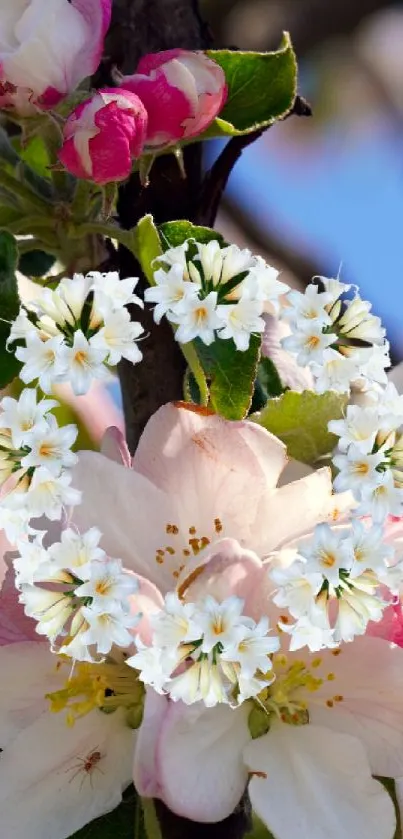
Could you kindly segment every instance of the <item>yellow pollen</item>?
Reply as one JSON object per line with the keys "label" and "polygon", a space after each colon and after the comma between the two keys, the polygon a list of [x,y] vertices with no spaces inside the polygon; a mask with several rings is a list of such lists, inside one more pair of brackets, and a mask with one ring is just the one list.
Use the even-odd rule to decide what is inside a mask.
{"label": "yellow pollen", "polygon": [[321,564],[327,568],[331,568],[336,562],[336,558],[334,554],[323,551],[321,554]]}
{"label": "yellow pollen", "polygon": [[340,511],[337,507],[333,509],[331,516],[332,521],[337,521],[340,516]]}
{"label": "yellow pollen", "polygon": [[334,707],[334,703],[333,700],[330,699],[326,701],[326,706],[330,708],[332,708]]}
{"label": "yellow pollen", "polygon": [[312,660],[311,665],[313,668],[316,668],[320,666],[322,662],[322,658],[319,657]]}
{"label": "yellow pollen", "polygon": [[106,579],[100,580],[97,583],[95,587],[95,591],[100,595],[104,595],[105,594],[109,591],[110,587],[110,580]]}
{"label": "yellow pollen", "polygon": [[224,632],[225,628],[222,617],[219,617],[217,621],[214,623],[213,628],[213,632],[216,636],[221,634]]}
{"label": "yellow pollen", "polygon": [[42,457],[46,457],[53,456],[54,452],[53,446],[49,444],[44,442],[40,447],[39,449],[39,453]]}
{"label": "yellow pollen", "polygon": [[208,316],[208,312],[206,308],[204,307],[198,307],[194,312],[195,318],[197,319],[198,323],[200,323],[205,320]]}
{"label": "yellow pollen", "polygon": [[219,518],[215,518],[214,521],[215,531],[217,534],[222,532],[223,528],[223,526],[221,521]]}
{"label": "yellow pollen", "polygon": [[248,772],[248,777],[250,778],[255,777],[263,779],[267,779],[267,773],[264,772],[259,770],[252,770]]}
{"label": "yellow pollen", "polygon": [[333,698],[335,702],[342,702],[344,699],[345,698],[341,695],[335,695]]}
{"label": "yellow pollen", "polygon": [[196,528],[195,526],[191,526],[190,528],[189,526],[189,534],[191,535],[195,535],[196,533]]}
{"label": "yellow pollen", "polygon": [[341,650],[340,648],[332,650],[331,651],[332,655],[336,656],[340,655],[342,651]]}
{"label": "yellow pollen", "polygon": [[178,579],[180,575],[180,571],[178,570],[173,571],[173,574],[172,574],[175,579]]}
{"label": "yellow pollen", "polygon": [[182,552],[185,557],[189,557],[191,555],[191,551],[189,549],[185,548]]}
{"label": "yellow pollen", "polygon": [[199,540],[200,542],[200,547],[203,548],[209,545],[211,540],[204,536]]}
{"label": "yellow pollen", "polygon": [[74,357],[75,362],[76,362],[80,365],[84,365],[87,363],[88,359],[88,355],[85,351],[81,350],[78,350]]}
{"label": "yellow pollen", "polygon": [[165,549],[168,554],[173,555],[175,554],[175,549],[172,547],[171,546],[167,546]]}
{"label": "yellow pollen", "polygon": [[364,475],[368,474],[370,468],[368,463],[366,462],[359,462],[354,465],[354,471],[355,473],[360,475]]}
{"label": "yellow pollen", "polygon": [[167,524],[166,527],[166,533],[169,534],[177,535],[179,533],[179,529],[177,525],[169,524]]}
{"label": "yellow pollen", "polygon": [[164,559],[163,556],[157,554],[155,558],[155,560],[158,564],[162,564],[164,563]]}
{"label": "yellow pollen", "polygon": [[53,350],[49,349],[48,349],[45,354],[45,356],[46,360],[50,363],[54,361],[55,357],[55,353]]}
{"label": "yellow pollen", "polygon": [[[118,662],[113,661],[101,663],[77,663],[74,670],[74,674],[68,679],[60,690],[45,695],[50,702],[50,710],[54,713],[66,710],[66,721],[69,726],[74,725],[76,719],[85,715],[96,708],[110,713],[121,707],[126,708],[127,724],[131,727],[138,727],[141,721],[142,698],[144,693],[144,687],[137,677],[136,671],[126,665],[124,661]],[[58,673],[63,665],[71,668],[71,661],[61,657],[55,665]]]}
{"label": "yellow pollen", "polygon": [[334,673],[331,672],[327,674],[327,679],[328,681],[332,681],[336,678]]}
{"label": "yellow pollen", "polygon": [[309,348],[314,349],[320,344],[320,339],[317,335],[313,335],[308,338],[308,339],[306,343]]}

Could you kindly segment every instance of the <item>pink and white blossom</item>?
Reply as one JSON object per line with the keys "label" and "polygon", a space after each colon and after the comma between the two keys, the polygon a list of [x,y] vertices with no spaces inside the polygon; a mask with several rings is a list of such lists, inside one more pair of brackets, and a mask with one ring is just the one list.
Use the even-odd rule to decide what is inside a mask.
{"label": "pink and white blossom", "polygon": [[69,171],[77,177],[91,180],[101,185],[112,182],[124,180],[129,177],[132,167],[132,161],[140,157],[144,147],[147,125],[147,113],[141,100],[132,92],[118,88],[104,88],[99,90],[89,99],[77,106],[66,121],[63,131],[64,139],[62,148],[59,152],[59,159]]}
{"label": "pink and white blossom", "polygon": [[227,87],[224,72],[220,66],[203,52],[174,49],[144,56],[140,61],[135,74],[123,77],[120,83],[122,87],[136,94],[144,104],[148,117],[146,145],[150,147],[164,146],[202,133],[213,121],[223,108],[227,97]]}
{"label": "pink and white blossom", "polygon": [[50,6],[47,0],[16,0],[10,4],[6,1],[1,3],[0,16],[2,39],[0,54],[0,77],[2,88],[0,108],[13,108],[24,115],[38,108],[49,108],[54,106],[63,98],[74,91],[81,81],[94,73],[101,59],[104,38],[109,25],[112,5],[111,0],[53,0]]}

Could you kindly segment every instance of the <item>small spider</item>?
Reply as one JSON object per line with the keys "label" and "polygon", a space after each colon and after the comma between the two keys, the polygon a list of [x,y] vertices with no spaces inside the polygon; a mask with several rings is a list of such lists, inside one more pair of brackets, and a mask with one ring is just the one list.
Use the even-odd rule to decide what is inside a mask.
{"label": "small spider", "polygon": [[77,757],[77,763],[65,771],[70,772],[75,770],[69,781],[70,784],[81,771],[83,775],[80,786],[80,791],[87,776],[90,781],[91,787],[93,787],[93,781],[92,776],[95,771],[97,771],[104,774],[98,765],[103,756],[96,746],[85,758]]}

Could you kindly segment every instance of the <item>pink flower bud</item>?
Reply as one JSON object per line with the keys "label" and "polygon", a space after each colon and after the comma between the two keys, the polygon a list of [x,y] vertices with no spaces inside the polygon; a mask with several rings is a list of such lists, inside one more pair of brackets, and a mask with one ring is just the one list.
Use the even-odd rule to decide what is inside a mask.
{"label": "pink flower bud", "polygon": [[124,77],[121,83],[123,87],[134,92],[141,98],[148,112],[147,146],[162,146],[186,138],[195,136],[207,128],[221,110],[226,100],[228,92],[224,73],[221,67],[203,52],[194,52],[178,49],[174,49],[144,56],[140,61],[135,75]]}
{"label": "pink flower bud", "polygon": [[79,178],[92,180],[99,184],[123,180],[129,176],[132,168],[132,159],[140,156],[144,146],[147,127],[147,113],[141,101],[134,93],[118,88],[103,88],[75,109],[70,115],[64,127],[64,142],[58,158],[70,172]]}
{"label": "pink flower bud", "polygon": [[0,12],[1,43],[0,48],[0,108],[13,108],[24,114],[28,114],[38,107],[44,108],[53,107],[65,96],[74,91],[80,82],[96,70],[102,54],[104,37],[110,22],[112,0],[38,0],[27,0],[23,3],[10,0]]}

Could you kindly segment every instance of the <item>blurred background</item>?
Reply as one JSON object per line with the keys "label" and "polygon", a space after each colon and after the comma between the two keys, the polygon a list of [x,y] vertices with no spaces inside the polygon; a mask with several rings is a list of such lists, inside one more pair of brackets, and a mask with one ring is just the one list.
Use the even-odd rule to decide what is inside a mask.
{"label": "blurred background", "polygon": [[[210,23],[216,45],[249,50],[276,49],[284,29],[290,32],[300,67],[299,92],[313,105],[313,118],[292,118],[272,128],[244,152],[231,177],[218,225],[228,237],[261,253],[289,275],[284,279],[297,287],[304,287],[314,273],[335,276],[340,272],[342,280],[359,284],[362,296],[370,300],[387,328],[395,364],[403,356],[403,3],[380,0],[201,0],[203,15]],[[207,153],[209,158],[218,152],[210,144]]]}

